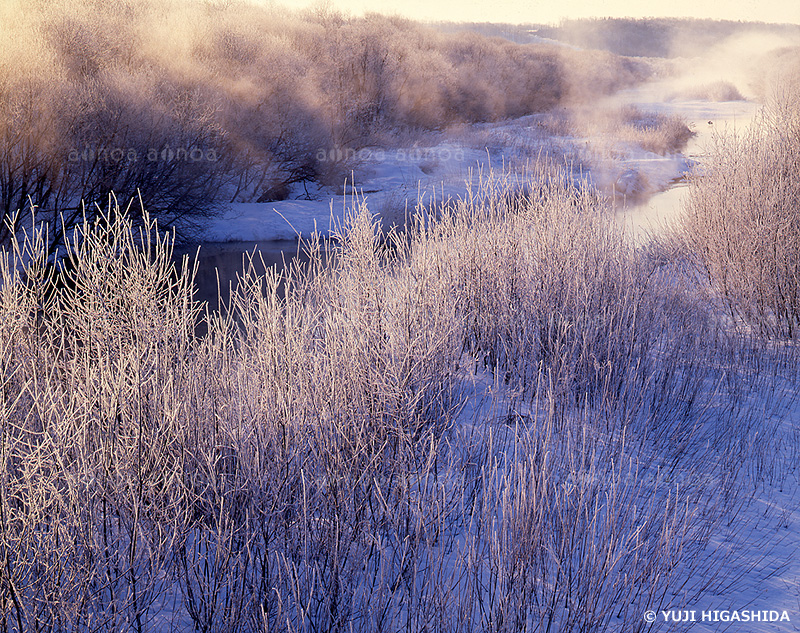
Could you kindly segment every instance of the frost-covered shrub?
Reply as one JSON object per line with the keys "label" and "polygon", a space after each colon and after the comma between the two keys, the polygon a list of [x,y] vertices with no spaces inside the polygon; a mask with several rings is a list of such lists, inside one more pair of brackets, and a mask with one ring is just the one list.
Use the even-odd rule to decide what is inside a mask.
{"label": "frost-covered shrub", "polygon": [[692,178],[684,216],[684,236],[699,265],[732,318],[753,328],[763,335],[794,338],[800,325],[800,196],[800,123],[795,106],[797,97],[788,93],[785,100],[773,103],[746,131],[720,135],[716,138],[708,162]]}
{"label": "frost-covered shrub", "polygon": [[621,107],[575,107],[571,113],[571,125],[578,133],[597,138],[611,147],[620,143],[637,146],[647,151],[663,155],[682,151],[693,134],[685,119],[681,116],[645,111],[637,107],[628,105]]}
{"label": "frost-covered shrub", "polygon": [[[587,186],[577,187],[558,168],[537,166],[530,175],[530,185],[489,177],[480,190],[453,205],[415,249],[415,257],[448,256],[448,272],[454,276],[454,293],[464,321],[464,348],[479,364],[496,372],[497,379],[519,390],[523,397],[542,398],[542,388],[567,407],[584,402],[600,407],[608,405],[633,416],[680,417],[679,409],[646,412],[641,400],[650,389],[697,389],[688,373],[681,388],[657,361],[663,339],[685,307],[672,293],[658,290],[662,272],[649,260],[634,251],[595,192]],[[691,353],[691,343],[680,334],[670,338],[670,354],[677,363]],[[694,321],[698,331],[687,335],[693,339],[705,326],[699,313]]]}
{"label": "frost-covered shrub", "polygon": [[736,586],[738,571],[725,567],[731,546],[719,525],[735,520],[741,501],[735,487],[753,476],[740,463],[765,445],[739,401],[733,358],[742,363],[741,349],[713,332],[704,305],[654,258],[627,248],[588,192],[575,191],[560,171],[541,168],[529,190],[517,191],[498,183],[402,235],[381,235],[367,207],[357,206],[326,256],[319,241],[306,243],[308,262],[260,274],[250,266],[222,312],[205,312],[192,298],[193,270],[186,259],[174,266],[170,238],[145,214],[140,229],[119,209],[104,210],[72,234],[66,259],[54,268],[41,230],[0,253],[0,551],[4,560],[0,588],[0,631],[281,631],[323,630],[452,632],[634,629],[646,608],[659,608],[675,590],[690,600]]}

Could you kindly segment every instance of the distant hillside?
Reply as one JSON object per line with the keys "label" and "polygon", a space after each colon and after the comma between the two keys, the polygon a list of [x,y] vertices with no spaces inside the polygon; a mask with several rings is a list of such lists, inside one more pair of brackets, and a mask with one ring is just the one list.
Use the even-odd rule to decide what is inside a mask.
{"label": "distant hillside", "polygon": [[603,50],[619,55],[635,57],[653,57],[668,58],[690,55],[720,43],[732,36],[751,33],[767,33],[792,38],[800,38],[800,26],[796,25],[718,20],[665,18],[651,19],[605,19],[566,20],[557,26],[531,24],[523,25],[463,23],[438,24],[437,27],[445,31],[472,30],[488,36],[503,37],[517,43],[532,43],[551,39],[570,46]]}

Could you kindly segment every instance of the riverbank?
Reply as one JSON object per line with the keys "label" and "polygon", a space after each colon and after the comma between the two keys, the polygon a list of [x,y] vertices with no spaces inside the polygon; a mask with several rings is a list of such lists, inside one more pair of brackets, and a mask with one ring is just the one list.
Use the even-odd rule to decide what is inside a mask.
{"label": "riverbank", "polygon": [[[682,151],[659,154],[614,136],[601,126],[588,126],[598,132],[583,137],[567,133],[575,113],[532,115],[508,121],[475,125],[423,136],[406,148],[366,148],[356,153],[350,178],[339,190],[319,187],[312,190],[298,188],[288,200],[230,205],[223,215],[212,219],[201,235],[197,298],[216,306],[218,285],[225,291],[241,272],[245,253],[259,251],[258,266],[282,265],[302,252],[298,242],[317,232],[325,236],[341,231],[348,210],[363,202],[385,230],[405,227],[415,213],[438,202],[463,198],[479,188],[480,180],[493,170],[524,183],[532,162],[544,159],[562,165],[575,181],[589,182],[608,197],[619,221],[638,243],[663,230],[678,216],[686,187],[686,175],[701,162],[716,133],[745,129],[759,108],[755,102],[655,101],[652,86],[634,90],[625,91],[601,107],[612,113],[633,107],[642,121],[653,115],[685,121],[693,135]],[[197,246],[184,248],[182,252],[193,252]]]}

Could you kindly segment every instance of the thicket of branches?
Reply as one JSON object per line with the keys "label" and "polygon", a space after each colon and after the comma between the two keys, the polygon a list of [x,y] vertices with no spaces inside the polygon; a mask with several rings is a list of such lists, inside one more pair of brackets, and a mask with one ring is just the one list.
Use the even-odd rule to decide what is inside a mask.
{"label": "thicket of branches", "polygon": [[800,119],[796,107],[799,93],[791,91],[791,82],[780,85],[786,92],[778,95],[746,131],[721,134],[716,138],[709,160],[691,182],[684,215],[684,237],[691,252],[734,322],[756,330],[762,335],[781,338],[796,338],[800,324]]}
{"label": "thicket of branches", "polygon": [[5,222],[32,203],[48,213],[55,234],[57,213],[65,212],[68,225],[80,221],[82,200],[89,212],[113,190],[120,198],[135,197],[139,188],[149,209],[169,225],[175,223],[186,232],[221,201],[279,198],[295,183],[306,181],[340,184],[347,171],[337,161],[319,158],[332,148],[356,149],[398,127],[442,128],[452,123],[492,120],[543,111],[576,93],[604,93],[642,79],[645,67],[625,65],[611,55],[602,58],[547,46],[525,46],[472,34],[448,35],[406,20],[375,15],[353,19],[325,9],[301,13],[243,3],[129,0],[110,1],[4,2],[0,33],[0,240],[6,243],[12,231]]}
{"label": "thicket of branches", "polygon": [[60,272],[47,264],[45,236],[35,229],[0,258],[0,630],[5,631],[426,631],[435,632],[644,630],[643,610],[657,609],[679,591],[682,601],[736,589],[740,548],[728,547],[724,530],[775,460],[761,402],[754,417],[745,398],[749,389],[767,389],[769,372],[748,372],[768,357],[719,330],[710,311],[662,260],[631,249],[590,192],[569,186],[565,174],[541,167],[528,191],[490,177],[480,190],[402,236],[380,236],[367,209],[356,208],[327,262],[318,241],[308,243],[310,263],[259,276],[249,268],[225,311],[205,314],[192,300],[192,266],[171,264],[171,240],[145,215],[141,231],[116,207],[76,231]]}

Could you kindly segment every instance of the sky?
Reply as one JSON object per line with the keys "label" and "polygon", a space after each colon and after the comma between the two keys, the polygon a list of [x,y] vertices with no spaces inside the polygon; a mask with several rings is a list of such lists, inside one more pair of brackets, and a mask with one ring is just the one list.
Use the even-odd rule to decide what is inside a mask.
{"label": "sky", "polygon": [[419,20],[473,22],[533,23],[554,24],[565,18],[608,17],[689,17],[751,21],[800,23],[800,0],[662,0],[662,2],[635,0],[407,0],[398,1],[377,0],[278,0],[279,4],[298,8],[324,4],[357,15],[367,11],[396,14]]}

